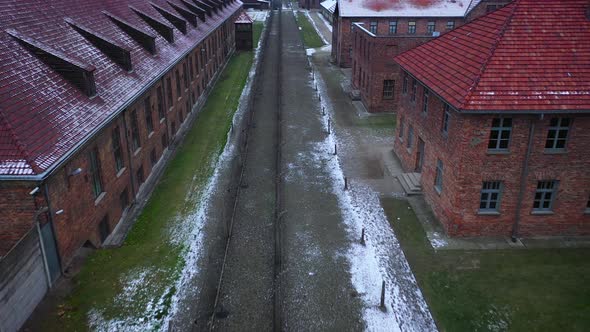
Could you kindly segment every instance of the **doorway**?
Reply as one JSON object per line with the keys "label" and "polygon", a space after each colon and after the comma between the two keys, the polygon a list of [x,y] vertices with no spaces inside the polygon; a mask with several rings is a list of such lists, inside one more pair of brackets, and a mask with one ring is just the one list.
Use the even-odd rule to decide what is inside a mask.
{"label": "doorway", "polygon": [[424,141],[419,137],[418,142],[418,147],[416,157],[415,172],[421,173],[423,164],[424,159],[424,155],[425,145]]}

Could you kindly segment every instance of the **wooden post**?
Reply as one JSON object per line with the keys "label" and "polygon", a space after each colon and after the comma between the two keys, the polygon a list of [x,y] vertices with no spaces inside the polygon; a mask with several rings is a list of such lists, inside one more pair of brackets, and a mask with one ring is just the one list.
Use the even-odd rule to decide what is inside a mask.
{"label": "wooden post", "polygon": [[348,190],[348,181],[347,177],[344,177],[344,184],[345,182],[344,190]]}
{"label": "wooden post", "polygon": [[331,121],[332,120],[328,119],[328,134],[332,133],[331,132]]}
{"label": "wooden post", "polygon": [[365,238],[365,229],[363,226],[361,236],[360,243],[364,246],[366,245]]}
{"label": "wooden post", "polygon": [[322,115],[326,116],[325,115],[326,113],[325,112],[325,106],[322,106]]}
{"label": "wooden post", "polygon": [[382,281],[381,299],[380,306],[383,309],[385,309],[385,281]]}
{"label": "wooden post", "polygon": [[337,155],[337,145],[335,142],[334,147],[334,155]]}

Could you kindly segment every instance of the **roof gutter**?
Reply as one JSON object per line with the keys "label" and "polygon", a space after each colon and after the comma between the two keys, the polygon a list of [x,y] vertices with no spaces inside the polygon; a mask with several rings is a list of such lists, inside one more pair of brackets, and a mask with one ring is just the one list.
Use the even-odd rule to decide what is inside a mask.
{"label": "roof gutter", "polygon": [[[168,66],[159,74],[150,81],[138,92],[130,98],[112,114],[108,118],[104,120],[102,124],[88,134],[77,144],[48,168],[46,171],[36,175],[0,175],[0,181],[42,181],[51,175],[69,159],[83,148],[89,141],[93,139],[96,134],[104,129],[128,107],[132,104],[142,95],[161,79],[170,69],[174,67],[201,42],[206,38],[203,37],[196,42],[193,47],[181,54],[173,63]],[[220,23],[211,30],[219,29]],[[237,12],[238,8],[233,12]]]}

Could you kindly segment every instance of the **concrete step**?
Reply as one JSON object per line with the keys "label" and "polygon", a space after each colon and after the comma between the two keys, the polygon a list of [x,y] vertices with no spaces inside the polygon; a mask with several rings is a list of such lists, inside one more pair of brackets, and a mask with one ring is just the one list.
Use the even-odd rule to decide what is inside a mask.
{"label": "concrete step", "polygon": [[410,182],[410,184],[414,187],[422,189],[421,188],[421,174],[419,173],[406,173]]}
{"label": "concrete step", "polygon": [[[417,186],[416,183],[416,176],[414,175],[410,175],[413,173],[402,173],[397,177],[404,190],[408,196],[411,195],[418,195],[422,194],[422,190],[421,186]],[[419,185],[419,181],[418,179],[418,183]]]}

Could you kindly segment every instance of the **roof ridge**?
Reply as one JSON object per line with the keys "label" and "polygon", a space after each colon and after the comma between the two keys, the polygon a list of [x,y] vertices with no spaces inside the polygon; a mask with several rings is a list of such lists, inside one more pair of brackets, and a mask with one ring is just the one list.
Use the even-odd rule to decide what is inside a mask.
{"label": "roof ridge", "polygon": [[480,80],[493,56],[506,31],[508,26],[512,20],[517,7],[521,0],[517,0],[512,3],[513,7],[510,12],[505,21],[502,25],[501,29],[495,40],[489,53],[482,65],[479,72],[471,86],[469,87],[468,92],[463,100],[461,104],[461,109],[465,107],[472,95],[474,90],[476,89],[479,84]]}
{"label": "roof ridge", "polygon": [[25,146],[20,140],[18,135],[17,135],[12,127],[5,117],[4,113],[0,111],[0,122],[3,126],[3,127],[7,129],[12,138],[17,149],[21,153],[25,160],[37,174],[40,170],[40,169],[31,159],[29,154],[25,148]]}

